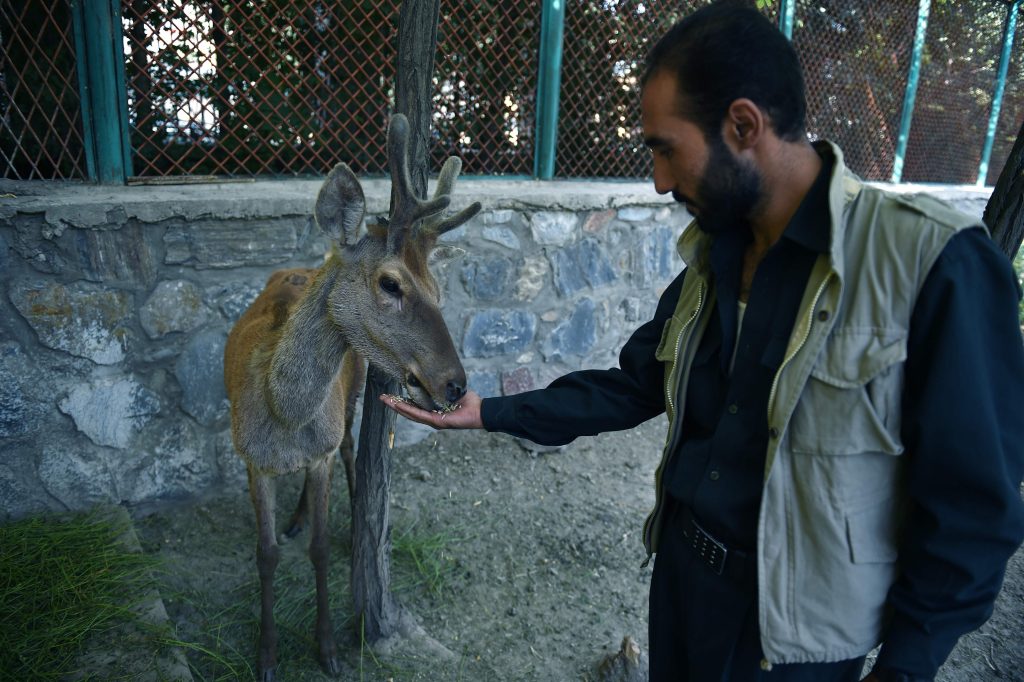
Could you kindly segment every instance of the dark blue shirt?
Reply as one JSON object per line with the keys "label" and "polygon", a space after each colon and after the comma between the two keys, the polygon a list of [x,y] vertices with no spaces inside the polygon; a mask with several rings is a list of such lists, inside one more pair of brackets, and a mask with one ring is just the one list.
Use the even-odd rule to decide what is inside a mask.
{"label": "dark blue shirt", "polygon": [[750,242],[750,231],[737,231],[716,236],[710,260],[716,295],[710,319],[697,349],[687,385],[687,397],[678,452],[673,453],[663,477],[670,495],[691,509],[704,528],[729,547],[750,552],[756,548],[756,532],[768,439],[767,409],[770,390],[785,353],[809,276],[818,256],[829,251],[830,219],[828,197],[832,162],[828,159],[779,240],[765,253],[755,272],[741,326],[737,322],[744,251]]}

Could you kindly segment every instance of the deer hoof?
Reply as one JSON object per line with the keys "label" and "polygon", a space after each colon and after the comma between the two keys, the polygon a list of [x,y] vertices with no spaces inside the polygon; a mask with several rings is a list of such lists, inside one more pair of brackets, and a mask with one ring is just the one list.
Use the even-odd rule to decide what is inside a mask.
{"label": "deer hoof", "polygon": [[259,673],[258,679],[262,682],[276,682],[277,679],[276,674],[276,666],[263,669],[261,669]]}

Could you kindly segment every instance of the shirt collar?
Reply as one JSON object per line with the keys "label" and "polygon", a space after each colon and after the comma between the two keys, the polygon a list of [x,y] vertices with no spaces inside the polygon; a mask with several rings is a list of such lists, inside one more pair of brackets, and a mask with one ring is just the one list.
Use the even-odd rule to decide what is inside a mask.
{"label": "shirt collar", "polygon": [[831,174],[834,160],[830,154],[820,149],[816,149],[821,156],[822,166],[816,178],[781,236],[817,253],[827,253],[830,248],[830,221],[829,190]]}

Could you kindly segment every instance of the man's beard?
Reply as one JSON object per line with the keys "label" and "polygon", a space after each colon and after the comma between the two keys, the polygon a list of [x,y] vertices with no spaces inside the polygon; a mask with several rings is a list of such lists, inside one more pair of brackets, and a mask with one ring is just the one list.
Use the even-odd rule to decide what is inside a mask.
{"label": "man's beard", "polygon": [[707,234],[714,235],[736,230],[749,231],[751,215],[761,199],[761,177],[754,166],[735,157],[718,134],[711,138],[709,158],[698,186],[699,214],[695,217],[699,228]]}

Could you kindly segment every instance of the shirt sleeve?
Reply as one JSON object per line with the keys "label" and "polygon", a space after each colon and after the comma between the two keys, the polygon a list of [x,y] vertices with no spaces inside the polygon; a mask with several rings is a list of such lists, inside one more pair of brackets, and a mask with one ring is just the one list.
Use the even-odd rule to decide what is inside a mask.
{"label": "shirt sleeve", "polygon": [[1009,262],[982,229],[970,229],[952,238],[929,274],[914,309],[908,343],[902,429],[906,451],[910,505],[899,556],[900,574],[889,595],[892,617],[876,667],[906,674],[913,679],[931,680],[963,634],[979,627],[991,614],[1008,561],[1024,537],[1024,508],[1020,488],[1024,467],[1024,422],[1019,413],[1024,400],[1024,346],[1018,320],[1020,289]]}
{"label": "shirt sleeve", "polygon": [[544,445],[561,445],[571,442],[577,437],[633,427],[663,412],[665,408],[663,391],[664,365],[654,357],[666,322],[671,318],[681,290],[685,270],[667,288],[659,301],[654,318],[637,329],[619,353],[619,367],[601,370],[593,369],[573,372],[559,378],[545,388],[509,396],[483,399],[480,416],[487,431],[500,431]]}

